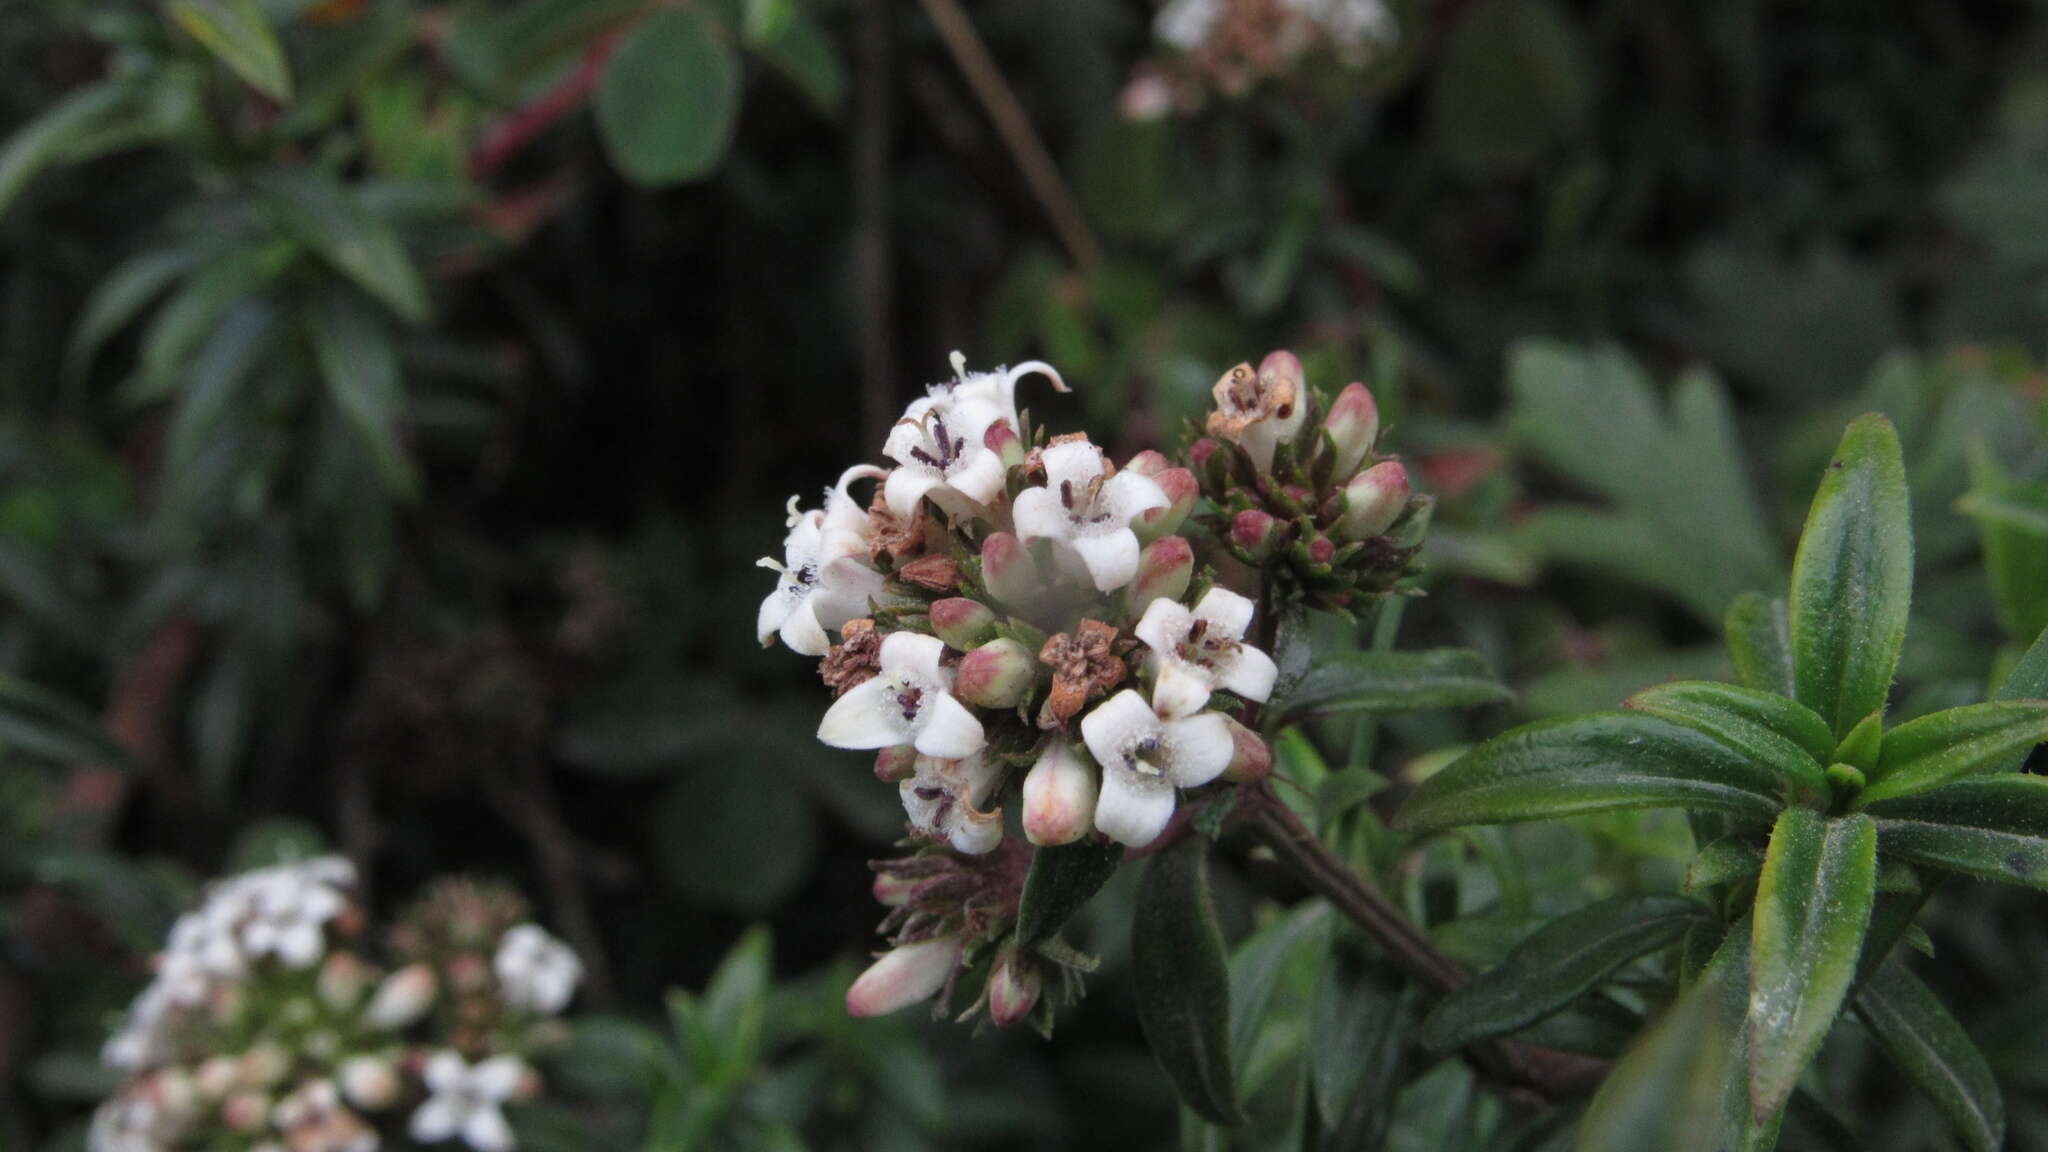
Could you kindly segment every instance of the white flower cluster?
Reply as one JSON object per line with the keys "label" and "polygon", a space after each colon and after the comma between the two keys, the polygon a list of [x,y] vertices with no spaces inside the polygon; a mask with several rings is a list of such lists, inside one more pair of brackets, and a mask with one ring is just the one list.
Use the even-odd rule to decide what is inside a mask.
{"label": "white flower cluster", "polygon": [[[531,922],[487,928],[487,949],[447,948],[386,971],[362,956],[362,912],[353,899],[354,872],[346,860],[327,858],[244,873],[211,886],[202,905],[176,921],[149,985],[103,1053],[106,1061],[130,1074],[121,1089],[98,1109],[89,1133],[89,1152],[192,1152],[228,1148],[253,1152],[376,1152],[406,1139],[423,1145],[454,1140],[476,1152],[511,1152],[517,1145],[502,1105],[540,1090],[525,1055],[557,1038],[556,1016],[573,997],[583,969],[571,949]],[[440,904],[484,908],[472,921],[489,924],[489,906],[458,881]]]}

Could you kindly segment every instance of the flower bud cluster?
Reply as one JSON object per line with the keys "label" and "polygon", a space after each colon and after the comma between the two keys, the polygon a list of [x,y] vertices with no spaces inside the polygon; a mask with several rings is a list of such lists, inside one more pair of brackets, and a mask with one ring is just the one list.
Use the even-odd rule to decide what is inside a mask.
{"label": "flower bud cluster", "polygon": [[[1385,536],[1409,510],[1399,462],[1373,462],[1378,420],[1370,393],[1354,385],[1320,419],[1292,354],[1274,353],[1259,373],[1243,366],[1226,376],[1192,467],[1147,450],[1119,465],[1083,434],[1047,435],[1023,422],[1014,391],[1030,375],[1067,385],[1048,364],[971,374],[956,353],[954,376],[911,404],[881,450],[895,465],[850,467],[811,511],[792,500],[783,559],[761,561],[780,575],[757,618],[758,639],[822,659],[820,674],[835,696],[817,732],[826,745],[876,752],[875,775],[897,786],[918,856],[886,864],[878,886],[897,948],[857,983],[848,1004],[858,1015],[888,1010],[950,989],[963,966],[989,967],[979,1005],[998,1023],[1046,1017],[1040,990],[1051,970],[1068,977],[1087,966],[1060,945],[1023,954],[1006,942],[1032,847],[1087,841],[1145,849],[1167,829],[1184,792],[1255,780],[1271,769],[1271,751],[1247,722],[1274,690],[1279,669],[1260,643],[1272,623],[1259,617],[1284,597],[1347,605],[1391,587],[1411,553]],[[1239,539],[1238,525],[1263,515],[1256,540]]]}
{"label": "flower bud cluster", "polygon": [[502,1105],[539,1094],[541,1086],[527,1059],[564,1039],[558,1015],[573,996],[582,966],[566,946],[523,918],[524,904],[508,892],[461,881],[442,883],[391,932],[390,966],[375,959],[348,861],[325,858],[244,873],[212,884],[200,906],[177,920],[149,983],[102,1055],[128,1077],[96,1113],[87,1139],[90,1152],[361,1152],[443,1143],[482,1152],[509,1152],[517,1145]]}
{"label": "flower bud cluster", "polygon": [[1122,112],[1131,119],[1148,120],[1176,112],[1193,112],[1211,92],[1234,100],[1264,80],[1290,76],[1307,77],[1329,70],[1304,67],[1318,54],[1351,68],[1360,68],[1387,53],[1397,42],[1399,30],[1385,0],[1170,0],[1159,11],[1153,23],[1154,37],[1172,53],[1141,64],[1121,98]]}

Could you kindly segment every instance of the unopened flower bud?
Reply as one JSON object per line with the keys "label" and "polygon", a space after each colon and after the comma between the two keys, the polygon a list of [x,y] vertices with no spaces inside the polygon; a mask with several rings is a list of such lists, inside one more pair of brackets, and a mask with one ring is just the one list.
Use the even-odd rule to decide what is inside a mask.
{"label": "unopened flower bud", "polygon": [[386,1030],[402,1029],[421,1019],[432,1005],[437,989],[436,977],[431,967],[424,963],[415,963],[399,970],[384,980],[373,997],[364,1017],[371,1026]]}
{"label": "unopened flower bud", "polygon": [[181,1067],[173,1066],[154,1073],[148,1080],[147,1091],[150,1098],[161,1110],[172,1115],[181,1115],[187,1112],[197,1103],[199,1095],[193,1076]]}
{"label": "unopened flower bud", "polygon": [[367,1111],[379,1111],[397,1102],[401,1086],[396,1070],[388,1059],[372,1056],[358,1056],[344,1062],[338,1072],[339,1086],[344,1097],[357,1108]]}
{"label": "unopened flower bud", "polygon": [[1147,545],[1142,553],[1138,573],[1131,587],[1129,609],[1134,616],[1140,616],[1151,603],[1159,598],[1179,599],[1185,592],[1191,580],[1194,567],[1194,558],[1191,546],[1186,538],[1179,536],[1166,536]]}
{"label": "unopened flower bud", "polygon": [[930,998],[943,989],[957,967],[964,947],[964,939],[959,933],[897,947],[883,955],[856,980],[846,994],[847,1013],[857,1017],[884,1015]]}
{"label": "unopened flower bud", "polygon": [[1003,949],[993,967],[988,982],[988,1010],[990,1020],[999,1027],[1007,1027],[1028,1017],[1039,999],[1042,983],[1042,977],[1037,964],[1019,955],[1014,944]]}
{"label": "unopened flower bud", "polygon": [[[1283,383],[1291,387],[1293,396],[1298,400],[1307,396],[1303,364],[1293,352],[1285,350],[1277,350],[1269,353],[1261,362],[1258,371],[1260,382],[1270,390]],[[1284,419],[1291,413],[1281,412],[1278,416]]]}
{"label": "unopened flower bud", "polygon": [[335,952],[322,964],[317,981],[317,992],[322,1002],[334,1011],[345,1011],[355,1006],[366,992],[374,976],[370,967],[351,952]]}
{"label": "unopened flower bud", "polygon": [[243,1054],[240,1060],[240,1082],[248,1087],[271,1087],[281,1082],[290,1070],[291,1058],[282,1048],[274,1044],[264,1043],[252,1047]]}
{"label": "unopened flower bud", "polygon": [[196,1076],[196,1084],[200,1094],[209,1099],[222,1099],[238,1085],[240,1078],[240,1063],[234,1057],[217,1055],[208,1058],[199,1065]]}
{"label": "unopened flower bud", "polygon": [[892,783],[907,779],[914,775],[918,755],[913,745],[906,744],[882,749],[876,753],[875,774],[880,781]]}
{"label": "unopened flower bud", "polygon": [[1133,456],[1124,469],[1137,474],[1155,478],[1172,466],[1167,457],[1155,450],[1147,449]]}
{"label": "unopened flower bud", "polygon": [[1322,533],[1316,533],[1309,540],[1297,542],[1295,546],[1295,555],[1298,562],[1318,570],[1326,570],[1332,565],[1338,550],[1336,543]]}
{"label": "unopened flower bud", "polygon": [[1023,828],[1028,841],[1039,846],[1063,845],[1077,840],[1092,828],[1098,789],[1094,771],[1066,740],[1055,738],[1032,767],[1023,784]]}
{"label": "unopened flower bud", "polygon": [[1018,433],[1007,420],[998,420],[987,429],[983,438],[985,447],[996,454],[1006,470],[1024,464],[1027,453]]}
{"label": "unopened flower bud", "polygon": [[874,899],[885,907],[899,907],[907,903],[921,881],[917,879],[886,871],[877,874],[871,888]]}
{"label": "unopened flower bud", "polygon": [[954,697],[971,706],[1001,709],[1014,708],[1026,699],[1036,681],[1037,663],[1028,648],[1013,639],[998,639],[976,648],[962,659],[956,671],[954,685]]}
{"label": "unopened flower bud", "polygon": [[1384,461],[1360,473],[1346,485],[1341,498],[1342,510],[1337,532],[1348,540],[1360,540],[1384,534],[1402,514],[1410,495],[1410,484],[1405,468],[1399,461]]}
{"label": "unopened flower bud", "polygon": [[1039,591],[1040,584],[1035,562],[1021,541],[1011,533],[995,532],[984,541],[981,554],[983,582],[997,599],[1010,604],[1029,603]]}
{"label": "unopened flower bud", "polygon": [[1271,554],[1282,532],[1282,525],[1270,514],[1257,509],[1250,509],[1237,513],[1232,520],[1230,534],[1231,543],[1248,554],[1255,561],[1264,559]]}
{"label": "unopened flower bud", "polygon": [[992,610],[976,601],[960,597],[951,597],[935,601],[929,608],[929,618],[934,634],[958,651],[969,651],[995,637],[996,617]]}
{"label": "unopened flower bud", "polygon": [[1254,783],[1270,775],[1273,763],[1273,756],[1270,746],[1257,734],[1227,714],[1224,721],[1231,734],[1233,742],[1232,759],[1222,774],[1224,779],[1241,784]]}
{"label": "unopened flower bud", "polygon": [[1192,510],[1199,494],[1199,482],[1190,470],[1179,468],[1169,468],[1152,477],[1170,502],[1166,507],[1145,510],[1132,521],[1133,529],[1141,541],[1150,541],[1166,536],[1179,528]]}
{"label": "unopened flower bud", "polygon": [[1374,396],[1362,383],[1354,382],[1345,387],[1333,403],[1325,422],[1325,428],[1335,448],[1335,466],[1333,474],[1339,481],[1351,477],[1373,447],[1379,431],[1379,416]]}
{"label": "unopened flower bud", "polygon": [[222,1122],[232,1130],[240,1132],[256,1131],[266,1125],[272,1101],[267,1093],[252,1089],[245,1089],[230,1096],[224,1101],[221,1112]]}

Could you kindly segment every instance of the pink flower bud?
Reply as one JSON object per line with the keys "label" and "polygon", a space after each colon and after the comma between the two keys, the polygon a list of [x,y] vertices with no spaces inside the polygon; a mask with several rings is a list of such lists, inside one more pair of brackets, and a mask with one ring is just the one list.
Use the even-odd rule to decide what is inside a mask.
{"label": "pink flower bud", "polygon": [[890,872],[881,872],[876,875],[871,889],[874,900],[886,907],[900,907],[907,903],[922,881]]}
{"label": "pink flower bud", "polygon": [[1371,392],[1362,383],[1352,382],[1342,391],[1333,403],[1324,426],[1335,449],[1334,477],[1341,481],[1351,477],[1373,447],[1379,431],[1379,418],[1376,402]]}
{"label": "pink flower bud", "polygon": [[231,1130],[242,1132],[256,1131],[266,1124],[271,1101],[267,1093],[258,1090],[248,1089],[236,1093],[226,1099],[222,1106],[222,1121]]}
{"label": "pink flower bud", "polygon": [[358,1056],[345,1061],[339,1069],[337,1079],[343,1096],[356,1107],[368,1111],[377,1111],[389,1107],[397,1101],[401,1086],[396,1070],[388,1060],[371,1056]]}
{"label": "pink flower bud", "polygon": [[[1297,401],[1306,397],[1305,371],[1301,362],[1295,354],[1286,350],[1277,350],[1268,354],[1261,362],[1258,372],[1261,381],[1269,390],[1276,384],[1283,381],[1291,385]],[[1280,413],[1280,417],[1286,417],[1287,413]]]}
{"label": "pink flower bud", "polygon": [[1410,494],[1410,486],[1405,467],[1398,461],[1389,460],[1375,465],[1354,477],[1345,487],[1341,499],[1342,511],[1337,530],[1347,540],[1360,540],[1384,534],[1405,510]]}
{"label": "pink flower bud", "polygon": [[915,774],[917,755],[914,746],[906,744],[882,749],[876,753],[875,774],[880,781],[892,783],[907,779]]}
{"label": "pink flower bud", "polygon": [[1220,441],[1210,437],[1203,437],[1194,441],[1189,450],[1189,459],[1195,469],[1200,470],[1206,467],[1210,459],[1220,447]]}
{"label": "pink flower bud", "polygon": [[995,532],[984,541],[981,555],[983,583],[998,600],[1011,604],[1028,604],[1040,591],[1041,584],[1035,563],[1027,549],[1015,535],[1005,532]]}
{"label": "pink flower bud", "polygon": [[1191,579],[1194,567],[1193,549],[1185,537],[1166,536],[1146,546],[1141,556],[1139,571],[1131,587],[1129,608],[1132,616],[1140,616],[1153,601],[1162,598],[1178,600],[1186,591]]}
{"label": "pink flower bud", "polygon": [[1306,545],[1306,554],[1311,564],[1319,566],[1327,566],[1332,563],[1336,552],[1336,544],[1326,536],[1318,534]]}
{"label": "pink flower bud", "polygon": [[433,969],[424,962],[409,965],[388,976],[374,995],[365,1013],[365,1019],[371,1026],[385,1030],[399,1030],[421,1019],[432,1005],[437,989],[437,981]]}
{"label": "pink flower bud", "polygon": [[1054,739],[1032,767],[1023,784],[1023,826],[1027,839],[1037,846],[1065,845],[1079,839],[1092,827],[1098,788],[1094,771],[1064,739]]}
{"label": "pink flower bud", "polygon": [[320,998],[329,1008],[343,1012],[355,1006],[366,992],[374,974],[367,965],[352,953],[336,952],[328,957],[321,967],[317,981],[317,991]]}
{"label": "pink flower bud", "polygon": [[929,617],[934,633],[957,651],[969,651],[994,637],[996,617],[992,610],[977,601],[959,597],[951,597],[934,602],[929,609]]}
{"label": "pink flower bud", "polygon": [[856,1017],[884,1015],[931,998],[943,989],[957,967],[964,948],[964,937],[955,934],[897,947],[880,957],[849,988],[846,998],[847,1013]]}
{"label": "pink flower bud", "polygon": [[1013,708],[1024,701],[1036,682],[1038,665],[1031,652],[1023,644],[1011,639],[997,639],[969,652],[961,661],[955,673],[954,695],[961,701],[972,706],[999,709]]}
{"label": "pink flower bud", "polygon": [[1132,526],[1142,542],[1157,539],[1177,530],[1192,510],[1199,495],[1199,482],[1190,470],[1170,467],[1153,477],[1170,502],[1166,507],[1147,510],[1134,519]]}
{"label": "pink flower bud", "polygon": [[1231,717],[1225,715],[1224,719],[1233,739],[1233,756],[1222,777],[1239,784],[1255,783],[1270,774],[1273,762],[1273,752],[1260,736]]}
{"label": "pink flower bud", "polygon": [[1277,542],[1282,530],[1280,523],[1270,514],[1256,508],[1236,513],[1232,520],[1230,536],[1231,543],[1248,554],[1254,560],[1262,560],[1270,555]]}
{"label": "pink flower bud", "polygon": [[234,1057],[217,1055],[208,1058],[199,1065],[196,1076],[196,1084],[201,1095],[210,1099],[222,1099],[239,1084],[240,1077],[240,1064]]}
{"label": "pink flower bud", "polygon": [[1159,451],[1147,449],[1133,456],[1126,466],[1126,470],[1137,474],[1155,478],[1172,466],[1170,461]]}
{"label": "pink flower bud", "polygon": [[253,1087],[271,1087],[281,1082],[290,1070],[291,1058],[284,1050],[275,1044],[263,1043],[255,1046],[243,1053],[240,1060],[240,1080],[243,1085]]}
{"label": "pink flower bud", "polygon": [[988,1010],[990,1020],[999,1027],[1007,1027],[1029,1017],[1041,994],[1042,978],[1037,964],[1018,956],[1015,946],[1004,948],[992,969],[988,985]]}
{"label": "pink flower bud", "polygon": [[1024,463],[1027,453],[1016,429],[1006,420],[998,420],[987,428],[983,438],[985,447],[997,454],[1005,469],[1016,467]]}

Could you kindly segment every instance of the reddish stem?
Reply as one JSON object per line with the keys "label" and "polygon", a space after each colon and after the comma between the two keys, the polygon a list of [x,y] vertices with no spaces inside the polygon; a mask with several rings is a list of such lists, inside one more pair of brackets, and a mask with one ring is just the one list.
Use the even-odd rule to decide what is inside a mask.
{"label": "reddish stem", "polygon": [[492,175],[543,131],[579,108],[595,89],[620,39],[620,33],[612,32],[602,36],[590,45],[575,71],[540,96],[489,129],[471,155],[469,165],[471,178],[481,182]]}

